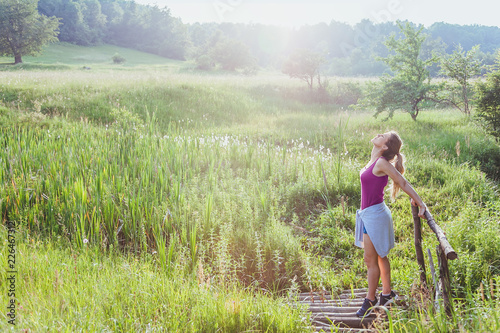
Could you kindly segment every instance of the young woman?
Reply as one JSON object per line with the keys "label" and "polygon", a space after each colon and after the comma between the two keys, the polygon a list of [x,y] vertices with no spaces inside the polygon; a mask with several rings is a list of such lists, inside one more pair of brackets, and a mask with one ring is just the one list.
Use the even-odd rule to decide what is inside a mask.
{"label": "young woman", "polygon": [[[392,178],[392,198],[394,199],[400,189],[407,193],[411,198],[412,205],[419,205],[419,216],[424,217],[426,207],[420,197],[402,175],[404,174],[403,157],[400,152],[402,141],[396,132],[391,131],[377,136],[371,140],[373,145],[370,162],[360,171],[361,189],[361,209],[357,211],[356,216],[355,245],[364,248],[364,259],[368,272],[368,291],[362,307],[355,313],[359,317],[369,315],[373,306],[378,305],[387,305],[393,301],[396,295],[391,288],[390,264],[387,255],[394,246],[394,236],[393,223],[390,211],[384,202],[384,189],[388,183],[388,178]],[[375,294],[380,278],[383,286],[379,303]]]}

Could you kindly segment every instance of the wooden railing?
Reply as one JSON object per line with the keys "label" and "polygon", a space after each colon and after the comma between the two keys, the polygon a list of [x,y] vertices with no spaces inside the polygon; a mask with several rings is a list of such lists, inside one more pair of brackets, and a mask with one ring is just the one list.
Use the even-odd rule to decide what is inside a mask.
{"label": "wooden railing", "polygon": [[[437,254],[439,269],[439,283],[435,278],[433,262],[429,249],[428,251],[430,264],[436,292],[436,298],[438,297],[441,289],[441,293],[443,300],[443,305],[448,315],[451,315],[453,308],[451,302],[451,290],[448,264],[448,260],[454,260],[458,258],[457,254],[451,246],[442,230],[436,222],[430,212],[426,209],[425,217],[430,228],[435,233],[439,243],[437,247]],[[418,214],[419,207],[411,205],[414,224],[414,235],[417,260],[420,270],[420,282],[423,287],[427,288],[427,281],[424,257],[422,249],[421,220]]]}

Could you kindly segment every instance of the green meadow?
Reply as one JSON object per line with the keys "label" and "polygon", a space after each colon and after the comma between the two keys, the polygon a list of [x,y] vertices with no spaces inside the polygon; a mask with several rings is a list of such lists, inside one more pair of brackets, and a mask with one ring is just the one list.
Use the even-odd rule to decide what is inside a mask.
{"label": "green meadow", "polygon": [[[394,289],[408,298],[408,308],[390,311],[390,321],[377,327],[382,332],[494,332],[500,330],[500,251],[499,144],[484,132],[475,119],[450,109],[428,107],[414,122],[408,114],[398,113],[391,119],[373,118],[374,110],[357,108],[343,103],[319,103],[304,83],[279,73],[263,72],[251,76],[235,73],[197,72],[193,65],[106,46],[85,49],[65,44],[49,47],[42,58],[25,59],[25,64],[12,66],[7,58],[0,58],[0,213],[0,254],[1,330],[16,332],[70,332],[117,331],[174,332],[312,332],[307,310],[297,306],[293,298],[299,291],[324,290],[337,293],[344,289],[367,287],[362,250],[354,247],[354,221],[360,198],[359,170],[369,161],[370,139],[382,131],[397,130],[403,138],[407,177],[424,200],[459,256],[450,265],[454,312],[450,318],[431,299],[431,292],[418,290],[419,276],[413,241],[413,224],[408,196],[402,193],[394,202],[387,198],[395,222],[396,246],[390,254]],[[329,93],[346,101],[352,87],[362,92],[368,79],[330,78]],[[435,255],[437,240],[427,225],[423,226],[423,248]],[[9,324],[9,303],[13,280],[16,300],[15,325]],[[111,58],[116,52],[128,60],[122,65],[113,64]],[[6,280],[15,269],[15,279]]]}

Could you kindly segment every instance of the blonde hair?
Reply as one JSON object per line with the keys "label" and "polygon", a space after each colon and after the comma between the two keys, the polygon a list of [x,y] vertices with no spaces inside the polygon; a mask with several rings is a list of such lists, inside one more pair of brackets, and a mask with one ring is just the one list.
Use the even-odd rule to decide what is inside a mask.
{"label": "blonde hair", "polygon": [[[400,153],[403,143],[399,135],[394,131],[388,132],[391,134],[389,138],[385,144],[388,148],[382,155],[385,159],[391,163],[393,163],[397,171],[402,175],[403,175],[405,171],[404,162],[404,155]],[[396,196],[400,189],[398,185],[392,182],[391,191],[391,198],[394,200]]]}

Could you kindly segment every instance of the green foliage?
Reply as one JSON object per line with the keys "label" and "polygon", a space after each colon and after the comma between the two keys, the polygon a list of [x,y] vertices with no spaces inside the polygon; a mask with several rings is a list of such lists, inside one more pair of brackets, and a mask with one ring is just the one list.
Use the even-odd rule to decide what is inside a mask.
{"label": "green foliage", "polygon": [[55,16],[62,19],[61,33],[59,37],[61,41],[85,46],[96,45],[107,43],[134,49],[174,59],[184,60],[188,43],[186,29],[180,20],[172,17],[168,8],[161,8],[157,6],[148,6],[129,1],[113,0],[74,0],[62,2],[58,0],[39,0],[38,6],[40,13],[49,16]]}
{"label": "green foliage", "polygon": [[451,262],[452,278],[452,283],[456,288],[456,292],[459,297],[464,297],[468,291],[478,290],[481,284],[500,275],[500,246],[497,240],[500,229],[498,222],[500,215],[500,207],[498,201],[470,204],[464,207],[447,229],[447,236],[455,250],[459,253],[460,260]]}
{"label": "green foliage", "polygon": [[[197,267],[196,275],[186,275],[178,264],[174,265],[170,274],[159,268],[157,253],[138,257],[113,250],[104,256],[98,246],[88,246],[77,250],[72,243],[55,239],[49,243],[41,240],[35,235],[22,236],[25,230],[18,229],[16,249],[16,263],[20,270],[16,286],[17,310],[16,326],[34,331],[83,331],[90,332],[113,331],[130,332],[134,331],[203,332],[239,332],[247,330],[277,332],[305,332],[308,321],[299,319],[306,315],[304,309],[292,306],[283,299],[269,297],[257,289],[217,285],[202,265]],[[0,252],[8,253],[7,231],[0,225]],[[3,315],[0,330],[7,331],[12,328]],[[7,256],[1,256],[2,274],[6,277]],[[0,289],[7,290],[6,278],[1,280]]]}
{"label": "green foliage", "polygon": [[346,106],[358,104],[358,101],[362,98],[364,93],[361,84],[356,82],[346,81],[338,81],[331,85],[330,92],[331,98],[334,103],[338,105]]}
{"label": "green foliage", "polygon": [[126,60],[125,58],[117,53],[114,55],[113,55],[112,59],[113,63],[117,64],[121,64],[125,62]]}
{"label": "green foliage", "polygon": [[86,47],[62,42],[48,45],[43,48],[43,53],[36,57],[27,56],[23,57],[24,63],[13,66],[2,62],[9,59],[0,57],[0,70],[4,71],[17,70],[23,68],[31,71],[40,70],[60,69],[61,70],[80,69],[84,66],[94,69],[117,69],[112,63],[111,58],[116,52],[127,60],[120,69],[145,66],[149,68],[162,69],[169,68],[176,72],[188,68],[189,64],[176,60],[169,59],[156,55],[135,50],[107,44],[107,45],[92,46]]}
{"label": "green foliage", "polygon": [[392,117],[394,111],[399,109],[409,113],[415,121],[419,113],[420,105],[428,96],[428,92],[432,89],[428,67],[436,61],[433,58],[425,60],[420,57],[422,45],[427,37],[422,33],[423,26],[417,29],[407,22],[404,26],[400,21],[398,25],[405,38],[397,39],[394,33],[385,43],[388,49],[393,52],[385,58],[381,58],[390,68],[394,72],[394,76],[382,76],[380,84],[374,93],[375,95],[376,115],[386,110],[389,112],[389,116]]}
{"label": "green foliage", "polygon": [[[498,280],[500,250],[493,235],[498,235],[499,197],[495,186],[478,167],[478,156],[498,154],[499,147],[465,115],[448,110],[428,110],[415,122],[402,113],[385,122],[376,121],[368,112],[332,110],[331,106],[302,102],[296,97],[300,83],[273,77],[204,76],[140,70],[49,72],[0,72],[0,145],[0,217],[18,222],[19,250],[21,260],[29,260],[32,265],[21,264],[20,302],[25,310],[20,327],[36,330],[95,330],[246,331],[306,332],[308,323],[300,309],[289,307],[281,297],[301,290],[354,288],[367,286],[362,251],[352,246],[354,217],[360,198],[359,170],[370,155],[369,139],[383,131],[396,128],[403,137],[408,179],[420,194],[460,255],[458,261],[451,263],[454,293],[467,306],[480,299],[475,288],[488,279]],[[478,303],[473,309],[456,308],[462,318],[451,320],[412,301],[411,306],[392,321],[395,331],[431,331],[461,325],[465,331],[477,328],[499,328],[493,319],[478,315],[484,313],[493,316],[499,305],[495,298]],[[397,246],[391,255],[394,288],[412,298],[416,267],[408,199],[404,194],[389,204],[393,214]],[[424,224],[424,248],[435,248],[436,238]],[[92,306],[92,317],[81,313],[84,306]],[[344,90],[357,91],[354,83]]]}
{"label": "green foliage", "polygon": [[470,51],[465,52],[460,44],[459,44],[451,55],[443,57],[441,60],[441,73],[459,84],[459,90],[448,87],[448,96],[444,98],[452,105],[467,114],[470,114],[470,100],[472,92],[472,88],[470,80],[480,74],[482,67],[478,57],[479,45],[474,46]]}
{"label": "green foliage", "polygon": [[62,64],[49,64],[31,63],[28,62],[24,63],[19,63],[15,65],[7,64],[9,65],[0,65],[0,71],[6,72],[23,71],[27,70],[30,71],[38,70],[49,71],[53,71],[70,70],[71,68],[70,66]]}
{"label": "green foliage", "polygon": [[[498,138],[500,138],[500,69],[497,68],[496,70],[488,74],[485,82],[479,82],[477,86],[478,93],[477,110],[478,116],[482,119],[487,130],[493,135]],[[500,66],[500,55],[497,59],[497,66]]]}
{"label": "green foliage", "polygon": [[197,67],[199,69],[204,70],[208,70],[212,69],[213,65],[212,64],[212,59],[207,55],[202,55],[198,57],[196,61]]}
{"label": "green foliage", "polygon": [[324,58],[319,53],[304,49],[296,49],[283,64],[282,72],[288,75],[292,78],[297,78],[306,82],[311,90],[313,89],[314,79],[318,81],[319,88],[321,88],[320,67],[324,62]]}
{"label": "green foliage", "polygon": [[252,66],[254,60],[251,56],[249,51],[248,46],[237,40],[231,39],[222,39],[216,43],[214,47],[209,51],[210,58],[221,65],[224,70],[234,71],[239,68],[244,68]]}
{"label": "green foliage", "polygon": [[0,0],[0,55],[7,55],[15,57],[15,64],[22,63],[22,56],[29,55],[35,55],[39,53],[44,45],[48,43],[57,41],[58,29],[60,23],[58,18],[38,14],[36,0],[26,0],[22,1],[14,0]]}
{"label": "green foliage", "polygon": [[[219,33],[228,39],[240,40],[247,46],[259,67],[280,69],[284,59],[288,58],[290,50],[297,48],[319,51],[325,55],[325,74],[347,76],[378,76],[388,71],[387,66],[376,59],[376,55],[384,57],[389,53],[383,46],[384,39],[392,33],[398,32],[398,26],[392,22],[377,23],[367,20],[351,25],[333,20],[328,24],[319,24],[303,26],[295,29],[268,25],[242,24],[230,23],[203,23],[185,24],[179,19],[173,18],[168,8],[142,5],[136,2],[120,0],[39,0],[38,7],[40,14],[62,18],[62,24],[59,37],[61,41],[87,46],[105,43],[126,47],[176,59],[190,58],[195,59],[204,54],[215,45]],[[481,56],[486,62],[491,60],[491,55],[499,46],[500,27],[454,25],[440,22],[423,30],[434,38],[423,44],[423,53],[441,52],[445,50],[450,54],[454,45],[461,44],[467,50],[476,44],[481,44],[484,51]],[[431,66],[431,75],[437,75],[438,71],[437,66]]]}

